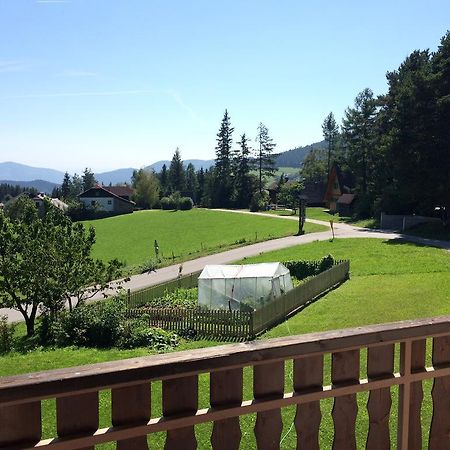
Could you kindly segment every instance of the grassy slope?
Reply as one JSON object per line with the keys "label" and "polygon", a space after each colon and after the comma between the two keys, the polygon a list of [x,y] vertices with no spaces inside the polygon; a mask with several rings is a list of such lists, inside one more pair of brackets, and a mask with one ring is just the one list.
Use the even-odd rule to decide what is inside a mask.
{"label": "grassy slope", "polygon": [[[161,256],[166,258],[166,264],[172,263],[172,252],[175,257],[175,261],[187,260],[206,254],[225,250],[231,247],[248,243],[294,234],[298,230],[295,222],[277,220],[258,216],[254,216],[200,209],[196,209],[189,211],[145,211],[94,221],[84,222],[86,226],[91,225],[96,229],[97,242],[94,247],[94,256],[105,260],[117,257],[128,265],[135,265],[154,257],[154,239],[158,241]],[[323,227],[309,224],[306,232],[323,231]]]}
{"label": "grassy slope", "polygon": [[[273,337],[404,319],[409,319],[450,313],[450,254],[442,250],[398,242],[386,242],[374,239],[337,239],[333,242],[317,242],[247,259],[246,262],[268,261],[291,259],[315,259],[329,253],[338,258],[349,258],[351,262],[351,279],[344,284],[284,323],[269,331],[263,338]],[[87,349],[64,349],[55,351],[35,352],[25,355],[11,355],[0,359],[0,374],[5,375],[130,357],[148,354],[146,349],[127,351],[112,350],[102,351]],[[322,448],[329,448],[332,441],[331,401],[322,402],[323,418],[320,438]],[[295,431],[291,426],[295,411],[290,407],[283,410],[284,427],[282,449],[295,448]],[[366,395],[359,395],[358,399],[360,407],[357,426],[359,448],[363,447],[367,429],[367,416],[365,411]],[[256,417],[252,415],[241,418],[243,437],[242,448],[254,448],[252,429]],[[45,437],[54,434],[54,402],[49,401],[44,404]],[[101,427],[110,424],[109,393],[101,393]],[[200,448],[209,448],[211,425],[206,425],[196,428]],[[200,404],[203,408],[207,403],[209,385],[207,376],[200,376]],[[430,383],[426,383],[425,390],[427,401],[423,411],[424,422],[429,424],[431,414],[429,398]],[[215,345],[213,341],[199,341],[185,344],[180,349],[194,348]],[[251,371],[246,369],[244,397],[251,398]],[[286,391],[292,390],[291,363],[286,364]],[[152,388],[155,405],[159,404],[161,397],[160,384],[155,382]],[[162,448],[162,436],[153,436],[154,448]],[[391,424],[395,426],[396,398],[394,394]],[[364,375],[365,353],[362,357],[362,373]],[[329,359],[326,359],[325,370],[330,371]],[[152,415],[161,414],[157,406]]]}

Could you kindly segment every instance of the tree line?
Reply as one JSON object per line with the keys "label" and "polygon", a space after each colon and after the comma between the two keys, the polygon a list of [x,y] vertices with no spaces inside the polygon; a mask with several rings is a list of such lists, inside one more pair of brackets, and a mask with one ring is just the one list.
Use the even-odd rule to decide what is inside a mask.
{"label": "tree line", "polygon": [[376,97],[368,87],[356,96],[354,104],[345,110],[341,126],[337,125],[332,112],[327,116],[322,125],[323,132],[327,145],[325,149],[313,149],[305,159],[300,172],[306,181],[325,181],[332,162],[337,162],[343,170],[350,170],[355,176],[355,190],[358,196],[357,212],[360,217],[374,216],[383,211],[390,213],[432,215],[436,207],[450,208],[450,33],[447,32],[436,51],[418,50],[411,53],[396,70],[387,73],[388,92]]}
{"label": "tree line", "polygon": [[132,185],[135,190],[135,200],[140,207],[157,207],[163,199],[178,195],[190,197],[195,204],[207,207],[236,207],[247,208],[251,206],[255,209],[260,208],[267,200],[264,188],[266,179],[275,172],[275,162],[273,152],[275,144],[269,134],[268,128],[262,123],[258,124],[254,149],[251,144],[251,140],[244,132],[233,146],[233,129],[229,114],[226,109],[217,134],[215,151],[216,157],[214,166],[208,169],[201,168],[197,171],[191,163],[184,167],[179,148],[176,149],[169,166],[163,165],[159,173],[150,172],[143,169],[134,172],[132,179]]}
{"label": "tree line", "polygon": [[29,187],[26,188],[19,185],[13,185],[6,183],[0,183],[0,202],[5,203],[25,192],[35,194],[37,194],[37,190],[35,188]]}

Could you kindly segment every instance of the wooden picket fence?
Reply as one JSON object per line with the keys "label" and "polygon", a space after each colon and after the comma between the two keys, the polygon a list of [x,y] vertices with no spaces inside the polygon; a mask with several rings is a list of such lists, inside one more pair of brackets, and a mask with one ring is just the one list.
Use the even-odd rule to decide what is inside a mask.
{"label": "wooden picket fence", "polygon": [[189,289],[197,286],[198,278],[201,272],[202,271],[197,271],[160,284],[137,291],[132,292],[128,289],[127,294],[127,300],[128,308],[138,308],[146,304],[153,299],[163,297],[167,292],[172,292],[179,288]]}
{"label": "wooden picket fence", "polygon": [[[156,308],[152,307],[130,308],[128,314],[130,318],[145,317],[149,325],[180,333],[189,333],[201,337],[210,337],[220,339],[251,339],[295,313],[300,308],[346,280],[349,276],[349,261],[337,261],[334,266],[316,276],[312,277],[292,290],[268,303],[261,308],[251,311],[210,310],[202,308],[191,309],[175,308]],[[198,274],[192,274],[192,280],[197,281]],[[185,287],[190,280],[184,280]]]}
{"label": "wooden picket fence", "polygon": [[253,312],[253,326],[252,333],[255,336],[283,321],[288,317],[296,312],[297,310],[346,280],[349,276],[350,263],[347,259],[343,261],[338,261],[329,269],[315,276],[311,277],[306,281],[298,286]]}
{"label": "wooden picket fence", "polygon": [[201,337],[206,337],[211,336],[217,339],[235,339],[240,340],[249,338],[252,334],[252,326],[253,312],[242,311],[214,310],[209,310],[201,308],[190,309],[178,308],[140,308],[129,311],[129,318],[145,317],[150,327],[157,327],[182,334],[190,334]]}

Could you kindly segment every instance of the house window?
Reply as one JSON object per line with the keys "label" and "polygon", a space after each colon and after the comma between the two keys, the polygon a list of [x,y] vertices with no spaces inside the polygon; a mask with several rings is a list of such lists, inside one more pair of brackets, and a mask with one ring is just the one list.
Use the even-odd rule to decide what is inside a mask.
{"label": "house window", "polygon": [[96,202],[97,201],[93,200],[91,202],[91,206],[95,206]]}
{"label": "house window", "polygon": [[108,200],[107,204],[108,202],[108,205],[110,205],[112,204],[112,200]]}

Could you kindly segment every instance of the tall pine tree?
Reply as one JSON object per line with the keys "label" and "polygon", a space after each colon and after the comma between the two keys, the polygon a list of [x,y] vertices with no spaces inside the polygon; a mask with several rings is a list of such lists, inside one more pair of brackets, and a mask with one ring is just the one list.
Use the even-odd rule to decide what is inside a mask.
{"label": "tall pine tree", "polygon": [[226,109],[217,135],[216,156],[214,171],[213,206],[218,207],[227,207],[231,205],[233,183],[232,182],[232,134],[234,129],[231,125],[230,118]]}
{"label": "tall pine tree", "polygon": [[179,148],[177,147],[174,154],[170,164],[169,173],[169,184],[171,188],[172,192],[183,192],[185,189],[185,172]]}
{"label": "tall pine tree", "polygon": [[235,154],[235,176],[236,206],[242,208],[246,208],[249,206],[252,195],[252,179],[250,174],[251,164],[250,158],[251,150],[249,143],[250,139],[246,137],[245,133],[241,136],[241,140],[237,144],[241,147]]}
{"label": "tall pine tree", "polygon": [[259,192],[262,193],[264,186],[265,177],[273,175],[276,170],[275,165],[275,160],[273,155],[273,151],[276,145],[270,137],[268,128],[262,123],[260,123],[257,129],[257,133],[256,142],[258,143],[258,147],[256,150],[256,155],[255,159],[258,172],[259,184]]}
{"label": "tall pine tree", "polygon": [[322,124],[322,128],[324,139],[326,140],[328,149],[327,158],[327,175],[330,172],[331,164],[335,143],[339,128],[335,121],[334,116],[331,111],[324,120]]}

